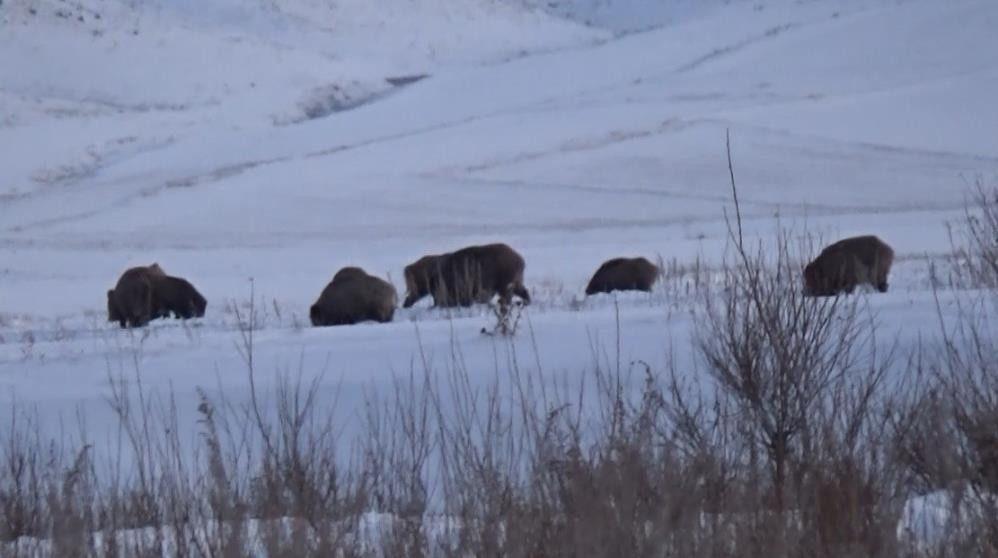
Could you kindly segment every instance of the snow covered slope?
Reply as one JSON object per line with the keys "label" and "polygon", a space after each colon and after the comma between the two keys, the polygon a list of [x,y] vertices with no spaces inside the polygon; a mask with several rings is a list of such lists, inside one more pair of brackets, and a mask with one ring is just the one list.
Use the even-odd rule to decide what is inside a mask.
{"label": "snow covered slope", "polygon": [[[830,236],[875,232],[894,246],[899,258],[890,294],[870,298],[894,325],[934,322],[921,257],[947,250],[945,222],[961,212],[968,179],[998,176],[998,34],[998,4],[990,0],[875,2],[739,2],[682,12],[637,14],[635,2],[610,5],[600,26],[584,27],[580,1],[570,11],[524,9],[521,2],[366,1],[253,3],[147,2],[96,19],[37,15],[5,0],[0,50],[0,384],[55,415],[82,403],[98,414],[109,367],[128,367],[134,353],[152,389],[174,388],[193,411],[193,386],[239,389],[244,383],[230,303],[248,299],[250,278],[270,317],[256,345],[266,366],[284,367],[306,353],[309,374],[326,367],[330,387],[344,377],[347,391],[388,381],[391,371],[407,371],[416,351],[415,319],[431,352],[446,356],[454,334],[484,375],[494,374],[494,342],[477,334],[488,318],[478,313],[449,322],[438,312],[400,311],[394,324],[301,331],[305,311],[337,268],[354,264],[399,283],[402,267],[422,255],[483,241],[503,240],[524,254],[544,366],[570,372],[591,365],[587,334],[612,335],[614,316],[606,298],[573,304],[593,269],[608,256],[639,254],[682,262],[720,260],[725,238],[723,216],[729,194],[724,135],[729,128],[748,233],[769,238],[779,222]],[[124,268],[154,261],[194,282],[209,300],[208,317],[194,324],[158,323],[143,334],[119,331],[104,321],[104,294]],[[686,335],[686,323],[667,314],[670,292],[624,298],[625,358],[664,363],[664,339]],[[633,17],[654,21],[655,29],[612,38],[616,31],[634,29]],[[398,88],[385,79],[421,74],[429,77]]]}
{"label": "snow covered slope", "polygon": [[423,75],[444,67],[504,59],[530,50],[555,48],[595,41],[605,35],[531,10],[505,8],[487,1],[463,2],[456,9],[441,1],[366,1],[254,3],[218,0],[203,2],[82,2],[9,0],[0,7],[4,21],[0,34],[0,108],[3,145],[12,147],[0,176],[0,195],[21,196],[43,186],[71,183],[91,175],[109,162],[210,130],[254,128],[291,124],[361,104],[392,90],[396,78]]}

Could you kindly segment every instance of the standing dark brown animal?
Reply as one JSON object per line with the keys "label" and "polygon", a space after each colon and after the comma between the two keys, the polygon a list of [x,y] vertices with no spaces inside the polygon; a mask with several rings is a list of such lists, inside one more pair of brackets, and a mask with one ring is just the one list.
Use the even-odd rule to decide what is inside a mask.
{"label": "standing dark brown animal", "polygon": [[151,281],[153,289],[153,308],[155,313],[165,317],[172,313],[175,318],[186,319],[205,316],[207,301],[195,288],[190,282],[182,278],[165,275],[151,275]]}
{"label": "standing dark brown animal", "polygon": [[164,277],[165,273],[159,265],[155,263],[149,266],[139,266],[127,269],[120,277],[114,289],[107,291],[108,320],[118,322],[121,327],[142,327],[152,319],[164,316],[154,305],[152,283],[153,277]]}
{"label": "standing dark brown animal", "polygon": [[310,309],[310,318],[313,326],[324,326],[347,325],[369,320],[380,322],[391,322],[399,298],[393,285],[382,279],[368,274],[359,267],[346,267],[339,270],[322,292],[318,300]]}
{"label": "standing dark brown animal", "polygon": [[890,246],[874,235],[866,235],[843,239],[828,246],[812,261],[804,269],[805,294],[811,296],[833,296],[842,292],[852,293],[858,284],[870,284],[880,292],[885,292],[889,289],[887,280],[894,258],[894,253]]}
{"label": "standing dark brown animal", "polygon": [[470,246],[447,254],[424,256],[404,269],[407,293],[403,306],[408,308],[427,295],[433,296],[434,305],[441,307],[468,306],[477,303],[487,303],[495,294],[500,296],[500,304],[509,305],[513,295],[520,297],[524,303],[530,303],[530,296],[523,284],[525,262],[521,255],[506,244],[496,243],[486,245]]}
{"label": "standing dark brown animal", "polygon": [[634,290],[650,292],[659,275],[659,268],[643,257],[635,258],[614,258],[603,263],[594,274],[587,286],[585,292],[587,296],[597,293],[607,293],[617,290]]}

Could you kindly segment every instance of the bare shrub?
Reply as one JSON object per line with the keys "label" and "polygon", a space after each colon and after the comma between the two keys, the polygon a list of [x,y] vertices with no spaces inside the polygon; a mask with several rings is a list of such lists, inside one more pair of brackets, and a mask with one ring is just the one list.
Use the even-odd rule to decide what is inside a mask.
{"label": "bare shrub", "polygon": [[963,285],[978,288],[998,288],[998,187],[988,188],[980,177],[976,182],[972,196],[965,208],[963,220],[955,226],[950,225],[950,237],[953,250],[953,274]]}
{"label": "bare shrub", "polygon": [[42,471],[45,458],[37,432],[29,415],[25,415],[15,406],[10,406],[10,425],[0,438],[0,457],[2,464],[0,471],[0,540],[12,541],[25,536],[38,536],[43,532],[44,512],[42,487],[44,482]]}
{"label": "bare shrub", "polygon": [[495,325],[490,329],[483,326],[480,333],[488,335],[513,336],[517,331],[524,309],[523,304],[519,301],[505,301],[500,298],[496,303],[490,303],[489,306],[495,321]]}
{"label": "bare shrub", "polygon": [[976,290],[935,291],[939,331],[939,339],[920,348],[913,359],[913,366],[926,383],[899,429],[899,460],[905,465],[920,491],[945,495],[944,516],[934,521],[930,529],[944,533],[934,538],[932,550],[939,555],[998,555],[998,391],[998,334],[995,330],[995,313],[998,308],[998,283],[994,283],[986,243],[981,235],[982,220],[968,213],[963,244],[956,244],[954,252],[959,255],[953,262],[952,275]]}
{"label": "bare shrub", "polygon": [[[886,375],[893,358],[893,343],[884,351],[877,343],[873,318],[864,315],[860,298],[821,300],[805,297],[793,279],[798,268],[783,239],[777,246],[776,269],[767,267],[765,254],[739,250],[739,264],[729,269],[722,292],[707,296],[697,322],[696,349],[715,390],[704,406],[677,399],[684,392],[677,386],[671,390],[680,420],[678,433],[692,453],[710,462],[727,455],[719,464],[729,470],[727,490],[748,501],[749,509],[771,510],[773,515],[757,517],[775,535],[755,550],[762,554],[803,547],[819,554],[860,544],[863,554],[879,554],[891,544],[895,514],[903,501],[895,469],[881,457],[886,444],[885,421],[894,403],[886,391]],[[722,452],[704,440],[722,441]],[[721,501],[723,508],[731,510],[731,504]]]}
{"label": "bare shrub", "polygon": [[801,258],[795,255],[789,232],[779,232],[775,245],[748,248],[745,244],[728,146],[736,223],[728,222],[734,260],[727,266],[720,290],[705,289],[693,339],[700,362],[713,385],[709,395],[693,394],[674,375],[670,385],[677,438],[688,456],[728,472],[714,475],[714,491],[725,495],[710,506],[734,512],[740,500],[751,519],[747,522],[772,534],[764,541],[736,540],[741,553],[764,555],[803,547],[815,555],[844,552],[877,555],[892,547],[894,521],[904,499],[896,468],[881,457],[888,444],[885,424],[895,403],[885,388],[896,345],[878,343],[875,320],[858,297],[822,299],[807,298],[800,287]]}
{"label": "bare shrub", "polygon": [[418,380],[415,370],[411,370],[406,378],[395,378],[392,392],[383,399],[376,394],[369,394],[366,405],[365,430],[367,434],[362,445],[364,469],[368,476],[371,500],[375,511],[383,514],[384,520],[377,530],[375,545],[384,556],[418,556],[427,554],[433,542],[426,523],[431,509],[431,473],[428,462],[437,448],[435,436],[432,386],[426,378]]}
{"label": "bare shrub", "polygon": [[[223,497],[217,510],[234,512],[235,517],[278,521],[265,522],[261,533],[262,543],[274,556],[321,555],[356,544],[360,515],[368,509],[366,480],[342,469],[337,450],[339,441],[333,420],[336,405],[323,412],[317,410],[323,374],[303,385],[302,363],[294,379],[285,373],[277,377],[273,414],[269,413],[257,388],[254,356],[255,306],[251,303],[245,315],[240,313],[241,353],[246,364],[251,396],[251,402],[236,413],[223,398],[223,408],[231,410],[226,415],[221,438],[212,420],[204,422],[209,428],[208,442],[212,477],[225,494],[245,494],[245,502],[237,498],[228,504]],[[221,450],[223,439],[233,440],[233,431],[240,433],[241,439],[249,438],[244,468],[239,467],[242,446],[234,446],[224,459]],[[200,408],[204,419],[212,419],[210,402],[205,397]],[[227,481],[235,487],[225,490]],[[226,472],[225,462],[231,464]]]}

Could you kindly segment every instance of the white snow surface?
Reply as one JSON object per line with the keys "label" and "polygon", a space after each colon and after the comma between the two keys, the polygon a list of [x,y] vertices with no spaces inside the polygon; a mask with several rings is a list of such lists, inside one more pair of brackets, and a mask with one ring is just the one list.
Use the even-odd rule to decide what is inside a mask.
{"label": "white snow surface", "polygon": [[[339,389],[338,412],[351,421],[366,389],[390,386],[394,374],[407,374],[425,354],[433,367],[446,367],[458,345],[472,374],[483,382],[508,373],[509,350],[551,375],[577,376],[614,351],[617,318],[611,296],[580,300],[588,276],[609,256],[643,255],[683,264],[720,262],[726,241],[725,212],[732,211],[724,137],[728,129],[748,238],[770,240],[780,224],[831,238],[866,232],[882,236],[898,253],[889,294],[868,297],[882,324],[909,340],[933,332],[938,321],[924,262],[949,250],[946,222],[960,217],[970,181],[998,177],[998,4],[991,0],[794,2],[582,1],[550,4],[483,0],[358,0],[78,2],[73,11],[57,0],[4,0],[0,12],[0,383],[4,396],[36,407],[43,427],[55,436],[79,415],[96,440],[113,424],[106,402],[109,372],[138,370],[146,390],[175,394],[184,423],[194,429],[198,387],[239,399],[248,393],[233,305],[245,308],[251,285],[264,320],[256,338],[256,362],[265,386],[282,369],[322,374],[327,394]],[[422,255],[487,241],[504,241],[525,255],[526,282],[536,298],[520,335],[510,343],[478,333],[491,319],[483,308],[448,315],[425,307],[397,311],[394,323],[316,329],[305,327],[308,307],[340,266],[357,265],[393,281],[402,292],[402,268]],[[194,283],[209,301],[207,317],[189,322],[159,321],[143,331],[124,331],[105,321],[105,294],[126,267],[154,262]],[[621,360],[664,369],[672,346],[688,346],[690,318],[678,302],[683,290],[662,286],[655,294],[620,296]],[[424,79],[396,87],[386,79],[426,74]],[[679,365],[692,370],[692,356],[679,350]]]}

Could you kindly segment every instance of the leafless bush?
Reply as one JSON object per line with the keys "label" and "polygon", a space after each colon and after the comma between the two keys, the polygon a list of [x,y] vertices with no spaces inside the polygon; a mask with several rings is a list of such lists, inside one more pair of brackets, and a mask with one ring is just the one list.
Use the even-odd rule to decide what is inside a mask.
{"label": "leafless bush", "polygon": [[886,389],[887,373],[893,361],[895,343],[878,343],[875,320],[858,297],[819,299],[805,296],[800,286],[801,258],[796,256],[789,232],[780,232],[775,244],[750,248],[745,244],[733,170],[730,166],[736,223],[729,225],[733,259],[726,268],[721,289],[704,289],[694,339],[697,354],[712,385],[705,396],[702,384],[694,394],[676,375],[669,382],[676,439],[687,458],[710,465],[713,475],[703,479],[704,486],[714,486],[709,508],[731,511],[766,510],[749,514],[747,522],[772,534],[764,541],[734,539],[740,554],[780,554],[803,548],[813,555],[847,553],[879,555],[892,547],[893,529],[904,495],[899,484],[899,472],[881,457],[888,444],[885,425],[896,404]]}
{"label": "leafless bush", "polygon": [[953,273],[956,279],[966,287],[998,289],[998,187],[987,188],[982,179],[977,179],[971,199],[965,208],[963,220],[955,226],[950,225],[950,236],[953,249]]}
{"label": "leafless bush", "polygon": [[431,474],[429,462],[437,447],[433,426],[434,422],[431,384],[427,378],[419,379],[414,369],[404,378],[395,378],[393,390],[383,399],[374,392],[367,398],[365,424],[366,437],[362,445],[364,469],[369,480],[370,494],[374,510],[382,514],[383,522],[377,530],[376,545],[384,556],[415,556],[427,554],[432,544],[432,534],[427,529],[431,508]]}
{"label": "leafless bush", "polygon": [[42,446],[30,415],[24,415],[13,405],[10,409],[10,425],[4,432],[0,442],[0,457],[2,464],[0,475],[0,540],[11,541],[24,536],[37,536],[43,533],[43,520],[40,516],[43,512],[43,465],[45,458]]}
{"label": "leafless bush", "polygon": [[898,451],[900,459],[922,492],[937,491],[945,496],[944,515],[933,528],[945,532],[931,549],[939,556],[998,555],[998,384],[998,338],[994,319],[998,310],[998,284],[995,280],[995,250],[998,245],[998,199],[979,186],[976,199],[976,211],[968,210],[960,238],[954,242],[953,283],[973,290],[941,291],[936,282],[935,293],[940,338],[920,348],[913,357],[911,366],[923,379],[925,386],[897,429],[901,433]]}
{"label": "leafless bush", "polygon": [[721,294],[706,295],[697,333],[697,347],[709,375],[715,380],[723,396],[733,397],[744,418],[757,430],[758,442],[770,464],[774,504],[780,510],[785,504],[782,493],[793,473],[790,468],[820,448],[822,423],[837,417],[845,422],[839,426],[846,445],[854,446],[882,382],[889,361],[878,358],[873,319],[864,319],[860,299],[815,299],[804,296],[797,283],[798,262],[791,257],[785,237],[777,246],[776,269],[771,269],[764,254],[740,253],[740,265],[730,268]]}

